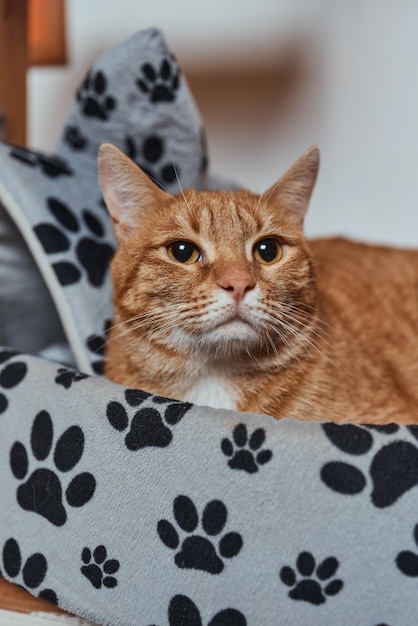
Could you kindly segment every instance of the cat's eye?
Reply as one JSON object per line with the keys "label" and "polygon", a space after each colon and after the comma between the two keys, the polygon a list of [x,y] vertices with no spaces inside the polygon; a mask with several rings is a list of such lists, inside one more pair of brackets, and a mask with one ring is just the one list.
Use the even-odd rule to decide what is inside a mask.
{"label": "cat's eye", "polygon": [[185,241],[177,241],[170,244],[166,247],[168,255],[171,259],[183,264],[191,264],[195,263],[201,259],[202,255],[201,251],[193,244],[189,242]]}
{"label": "cat's eye", "polygon": [[261,240],[256,243],[253,249],[253,253],[255,260],[265,265],[271,265],[278,262],[282,258],[283,254],[283,247],[277,239],[273,238],[266,238]]}

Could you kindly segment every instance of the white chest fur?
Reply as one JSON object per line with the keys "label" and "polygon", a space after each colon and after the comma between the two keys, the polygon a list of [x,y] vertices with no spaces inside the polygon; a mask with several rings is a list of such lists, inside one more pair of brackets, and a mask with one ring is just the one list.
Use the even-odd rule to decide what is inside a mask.
{"label": "white chest fur", "polygon": [[195,404],[221,409],[226,409],[237,410],[238,396],[236,392],[228,382],[216,376],[208,375],[201,378],[189,388],[185,396],[186,400]]}

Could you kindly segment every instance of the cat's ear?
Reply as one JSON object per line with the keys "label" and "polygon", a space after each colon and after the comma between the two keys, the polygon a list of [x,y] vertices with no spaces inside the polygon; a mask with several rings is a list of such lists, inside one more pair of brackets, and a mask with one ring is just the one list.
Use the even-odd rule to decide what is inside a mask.
{"label": "cat's ear", "polygon": [[167,193],[159,189],[149,178],[133,161],[114,145],[105,143],[100,146],[98,156],[98,173],[99,181],[105,202],[111,217],[116,238],[120,244],[128,241],[140,222],[141,214],[167,198]]}
{"label": "cat's ear", "polygon": [[317,176],[319,167],[319,151],[317,147],[313,146],[305,152],[283,176],[268,190],[261,196],[264,200],[275,204],[295,221],[297,225],[302,227]]}

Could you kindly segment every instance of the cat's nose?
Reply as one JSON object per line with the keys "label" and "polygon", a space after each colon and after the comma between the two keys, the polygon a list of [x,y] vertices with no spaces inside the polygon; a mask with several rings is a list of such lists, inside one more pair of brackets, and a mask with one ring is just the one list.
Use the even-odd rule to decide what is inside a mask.
{"label": "cat's nose", "polygon": [[235,272],[226,273],[219,277],[217,281],[220,287],[226,291],[228,291],[238,305],[244,298],[248,291],[252,290],[255,286],[255,281],[250,272],[245,271]]}

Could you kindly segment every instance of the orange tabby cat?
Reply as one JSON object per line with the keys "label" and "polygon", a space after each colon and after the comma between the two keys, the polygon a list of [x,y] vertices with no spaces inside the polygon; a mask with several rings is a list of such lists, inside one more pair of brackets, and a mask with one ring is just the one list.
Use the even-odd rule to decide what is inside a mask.
{"label": "orange tabby cat", "polygon": [[418,423],[418,252],[366,245],[338,238],[307,241],[303,234],[303,222],[318,171],[319,153],[315,147],[306,152],[272,188],[260,196],[246,191],[197,191],[190,189],[175,197],[157,188],[139,168],[114,146],[103,144],[99,156],[99,179],[120,247],[112,263],[115,318],[107,349],[106,376],[114,381],[178,399],[216,407],[305,419],[378,423]]}

